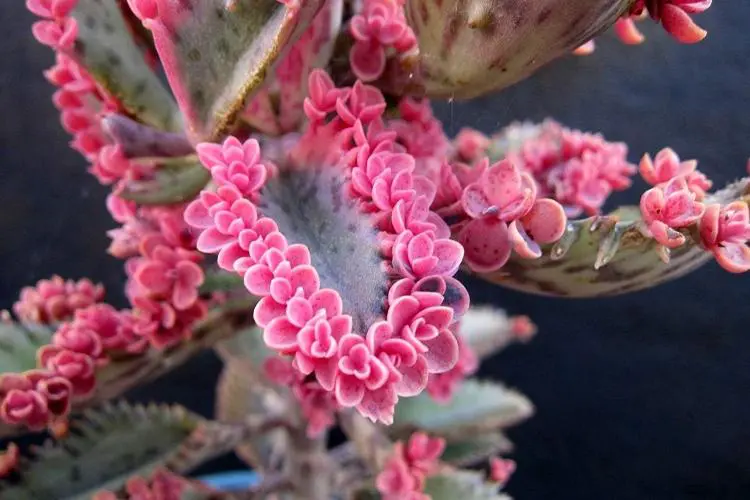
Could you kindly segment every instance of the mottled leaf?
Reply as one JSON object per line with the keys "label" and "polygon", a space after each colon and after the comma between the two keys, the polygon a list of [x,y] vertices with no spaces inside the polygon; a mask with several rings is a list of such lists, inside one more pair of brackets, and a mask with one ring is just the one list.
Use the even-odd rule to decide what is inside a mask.
{"label": "mottled leaf", "polygon": [[302,2],[300,11],[291,10],[278,0],[184,0],[180,2],[160,3],[158,18],[144,23],[153,33],[155,45],[176,98],[187,121],[188,132],[194,141],[217,140],[231,127],[249,95],[263,83],[265,76],[288,42],[296,37],[317,11],[321,4],[319,0]]}
{"label": "mottled leaf", "polygon": [[[497,284],[521,291],[543,295],[567,297],[590,297],[613,296],[649,288],[681,277],[696,269],[712,259],[712,254],[705,251],[697,244],[697,235],[688,230],[683,230],[688,240],[686,244],[671,251],[668,264],[662,261],[661,248],[653,239],[644,235],[640,228],[640,215],[637,208],[623,208],[610,215],[569,222],[568,228],[560,241],[545,248],[543,256],[538,259],[521,259],[515,256],[498,272],[477,275]],[[720,203],[725,204],[738,199],[750,200],[750,179],[743,179],[714,194],[708,196],[705,203]]]}
{"label": "mottled leaf", "polygon": [[309,169],[286,171],[268,182],[261,196],[260,207],[265,215],[274,219],[290,243],[303,243],[311,250],[312,262],[319,274],[322,288],[332,288],[340,293],[344,303],[344,312],[354,317],[354,331],[366,332],[370,324],[382,314],[387,283],[372,223],[368,219],[348,197],[342,176],[337,176],[334,170]]}
{"label": "mottled leaf", "polygon": [[404,399],[397,404],[392,432],[400,436],[408,434],[415,430],[421,430],[444,437],[450,441],[462,440],[468,435],[474,435],[482,431],[496,430],[514,425],[530,417],[534,410],[530,401],[523,395],[494,382],[469,379],[462,384],[448,404],[437,403],[425,393],[413,398]]}
{"label": "mottled leaf", "polygon": [[116,2],[112,0],[78,0],[72,14],[78,25],[78,34],[74,48],[74,55],[106,90],[121,103],[128,112],[143,122],[155,127],[171,130],[178,130],[181,125],[178,111],[173,98],[167,89],[148,65],[143,53],[136,43]]}
{"label": "mottled leaf", "polygon": [[511,500],[507,495],[498,492],[499,486],[495,483],[487,482],[483,474],[477,472],[465,470],[444,472],[438,475],[428,477],[424,489],[424,493],[431,496],[432,500]]}
{"label": "mottled leaf", "polygon": [[11,500],[89,499],[93,492],[103,489],[118,490],[131,475],[149,475],[157,466],[180,472],[189,470],[205,460],[228,451],[241,431],[228,431],[217,424],[211,424],[179,407],[154,406],[144,407],[121,404],[107,405],[100,409],[86,412],[82,418],[72,422],[69,436],[63,441],[56,442],[48,441],[44,446],[33,449],[32,458],[23,460],[19,468],[20,481],[0,483],[0,499]]}
{"label": "mottled leaf", "polygon": [[413,57],[414,67],[406,68],[410,73],[406,83],[400,90],[420,92],[432,97],[465,99],[475,97],[507,87],[528,76],[545,64],[558,57],[566,54],[614,24],[619,17],[626,12],[632,2],[627,0],[538,0],[525,2],[501,0],[406,0],[406,15],[417,39],[419,50]]}

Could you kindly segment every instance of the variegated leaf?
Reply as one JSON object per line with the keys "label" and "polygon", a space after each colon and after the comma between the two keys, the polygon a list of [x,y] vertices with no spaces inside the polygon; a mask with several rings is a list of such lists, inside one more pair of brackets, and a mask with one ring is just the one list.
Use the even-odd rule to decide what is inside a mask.
{"label": "variegated leaf", "polygon": [[117,3],[112,0],[78,0],[72,14],[78,25],[78,33],[73,52],[75,57],[107,91],[123,105],[128,112],[143,122],[155,127],[170,130],[178,130],[182,124],[175,101],[167,89],[148,65],[142,51],[136,43]]}
{"label": "variegated leaf", "polygon": [[[663,262],[664,249],[651,238],[644,235],[640,227],[640,214],[637,208],[626,207],[609,215],[570,222],[566,231],[560,241],[544,249],[544,255],[538,259],[522,259],[514,257],[498,272],[477,275],[491,282],[514,289],[535,294],[575,298],[613,296],[645,289],[679,278],[712,260],[712,255],[700,247],[697,235],[688,230],[682,231],[688,238],[687,244],[670,251],[668,263]],[[707,197],[706,203],[720,203],[725,204],[738,199],[750,201],[750,177],[735,183],[722,190]]]}

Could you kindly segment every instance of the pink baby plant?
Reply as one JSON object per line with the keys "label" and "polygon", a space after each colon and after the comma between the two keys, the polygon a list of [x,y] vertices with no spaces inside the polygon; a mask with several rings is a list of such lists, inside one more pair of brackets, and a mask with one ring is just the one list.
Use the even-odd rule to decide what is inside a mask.
{"label": "pink baby plant", "polygon": [[686,180],[681,177],[675,177],[663,187],[655,187],[645,192],[641,198],[640,205],[642,216],[648,232],[659,243],[669,248],[675,248],[685,243],[687,237],[678,231],[699,221],[705,210],[704,205],[696,199],[697,195],[690,190]]}
{"label": "pink baby plant", "polygon": [[[635,21],[651,17],[681,42],[694,43],[706,35],[690,17],[708,9],[710,0],[536,0],[525,3],[519,18],[517,2],[402,0],[117,0],[27,0],[27,7],[37,18],[32,35],[55,52],[55,64],[45,72],[62,125],[98,182],[110,190],[105,206],[113,219],[108,252],[123,263],[124,309],[104,303],[102,285],[54,277],[23,289],[11,313],[0,314],[0,435],[11,438],[23,431],[48,432],[54,439],[27,459],[12,444],[0,462],[1,498],[74,498],[154,500],[241,498],[430,500],[496,498],[515,469],[515,462],[497,457],[507,446],[504,430],[534,413],[528,398],[496,382],[475,379],[480,363],[513,342],[527,343],[538,331],[530,318],[472,305],[460,271],[502,286],[551,296],[600,297],[642,289],[687,273],[712,258],[732,274],[750,270],[750,181],[745,179],[713,194],[711,180],[669,148],[630,164],[627,145],[556,123],[513,123],[497,132],[464,128],[450,138],[430,99],[477,97],[516,83],[558,56],[593,51],[593,35],[611,27],[627,45],[644,41]],[[217,418],[211,421],[178,407],[107,402],[183,363],[206,348],[215,348],[225,365],[217,389]],[[228,496],[179,475],[231,449],[260,474],[260,485]],[[637,171],[651,187],[641,196],[640,211],[625,207],[607,215],[609,196],[630,187]],[[339,426],[347,442],[329,450],[329,435]],[[464,467],[490,462],[488,476]]]}

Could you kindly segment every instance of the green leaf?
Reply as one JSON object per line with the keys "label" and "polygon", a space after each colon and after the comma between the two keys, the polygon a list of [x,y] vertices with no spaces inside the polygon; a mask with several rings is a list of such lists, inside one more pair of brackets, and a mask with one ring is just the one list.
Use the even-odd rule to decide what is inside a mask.
{"label": "green leaf", "polygon": [[179,130],[181,126],[178,111],[173,98],[167,89],[147,64],[143,53],[136,43],[116,2],[112,0],[78,0],[72,15],[78,23],[78,34],[72,54],[106,90],[122,104],[128,112],[142,121],[154,127],[171,130]]}
{"label": "green leaf", "polygon": [[160,205],[180,203],[193,199],[210,181],[210,172],[191,156],[186,160],[186,164],[182,165],[171,164],[167,167],[163,167],[157,170],[152,179],[147,180],[131,181],[127,183],[124,190],[121,194],[123,198],[134,201],[139,204],[148,205]]}
{"label": "green leaf", "polygon": [[[640,214],[637,208],[625,207],[610,215],[569,222],[567,231],[559,242],[544,249],[544,255],[538,259],[522,259],[514,257],[498,272],[477,275],[491,282],[517,290],[542,295],[569,297],[592,297],[613,296],[645,289],[679,278],[693,271],[713,259],[712,254],[703,250],[698,243],[699,239],[692,229],[682,231],[687,237],[687,243],[670,251],[668,264],[662,261],[663,248],[651,238],[644,236],[640,229]],[[750,177],[733,184],[718,192],[707,197],[706,203],[720,203],[725,204],[738,199],[750,200]]]}
{"label": "green leaf", "polygon": [[20,468],[20,480],[17,484],[0,483],[0,499],[11,500],[88,499],[95,492],[102,489],[118,490],[131,475],[148,476],[156,467],[164,467],[177,472],[187,471],[203,461],[230,450],[240,432],[207,422],[180,407],[154,406],[132,406],[121,403],[116,405],[106,405],[100,409],[85,412],[83,418],[72,421],[70,435],[63,441],[56,442],[48,441],[44,446],[33,449],[33,457],[22,461]]}
{"label": "green leaf", "polygon": [[44,325],[30,324],[23,324],[8,322],[0,322],[0,374],[13,372],[18,373],[37,368],[36,359],[36,352],[39,347],[48,343],[52,336],[53,330]]}
{"label": "green leaf", "polygon": [[464,439],[448,442],[440,460],[455,466],[470,466],[489,459],[491,457],[501,454],[509,453],[513,449],[513,445],[506,436],[499,432],[488,432],[470,436]]}
{"label": "green leaf", "polygon": [[434,476],[428,477],[424,489],[424,493],[431,496],[432,500],[509,500],[508,496],[498,492],[499,486],[495,483],[487,482],[483,474],[477,472],[464,470],[459,470],[442,473]]}
{"label": "green leaf", "polygon": [[405,398],[397,404],[392,432],[400,436],[407,435],[416,430],[421,430],[444,437],[449,441],[463,440],[467,435],[473,435],[483,431],[495,430],[514,425],[531,416],[534,409],[530,401],[523,395],[494,382],[469,379],[462,384],[448,404],[443,405],[436,402],[425,393],[413,398]]}
{"label": "green leaf", "polygon": [[231,127],[249,95],[260,87],[272,65],[287,44],[299,34],[323,3],[319,0],[302,2],[301,11],[295,14],[277,0],[237,0],[230,3],[225,0],[184,0],[169,4],[162,2],[159,6],[159,20],[150,20],[145,24],[153,33],[155,45],[174,93],[187,122],[188,131],[194,141],[214,141],[220,139]]}

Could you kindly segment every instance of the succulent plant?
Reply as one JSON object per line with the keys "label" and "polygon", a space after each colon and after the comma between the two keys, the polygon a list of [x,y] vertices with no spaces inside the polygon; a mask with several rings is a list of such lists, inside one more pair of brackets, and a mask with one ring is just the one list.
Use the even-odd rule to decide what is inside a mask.
{"label": "succulent plant", "polygon": [[[643,289],[680,276],[713,259],[733,274],[750,270],[750,179],[714,192],[707,177],[669,148],[632,165],[625,145],[554,123],[514,123],[490,137],[470,128],[449,139],[425,97],[474,97],[516,83],[556,56],[591,51],[594,36],[612,26],[627,44],[643,41],[633,21],[648,14],[682,42],[694,43],[706,35],[689,17],[710,7],[708,0],[405,0],[119,0],[27,0],[27,7],[41,19],[32,27],[35,38],[56,51],[56,64],[44,74],[57,88],[52,101],[95,178],[112,188],[106,207],[119,226],[111,231],[109,253],[125,262],[127,309],[106,305],[102,285],[53,277],[25,290],[0,325],[0,435],[11,439],[25,431],[50,433],[51,442],[23,453],[12,443],[0,460],[1,498],[196,499],[236,498],[327,499],[350,498],[478,500],[508,498],[501,492],[516,464],[499,456],[512,448],[503,430],[530,417],[535,408],[525,396],[496,382],[472,379],[480,362],[512,342],[528,342],[537,330],[529,318],[469,305],[469,293],[456,276],[461,269],[497,284],[535,293],[573,297],[607,296]],[[224,362],[214,422],[176,407],[136,407],[108,402],[181,364],[206,347],[216,349]],[[218,492],[183,475],[203,461],[232,449],[262,475],[262,483],[245,492]],[[627,188],[638,172],[650,186],[636,206],[601,214],[609,194]],[[346,444],[327,450],[327,433],[338,423],[348,438]],[[468,468],[489,463],[489,475]]]}

